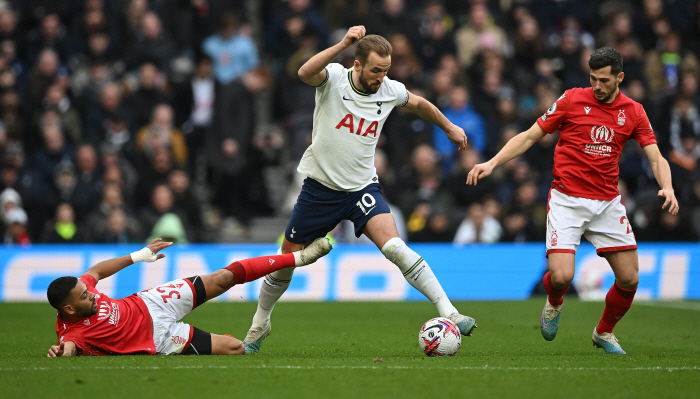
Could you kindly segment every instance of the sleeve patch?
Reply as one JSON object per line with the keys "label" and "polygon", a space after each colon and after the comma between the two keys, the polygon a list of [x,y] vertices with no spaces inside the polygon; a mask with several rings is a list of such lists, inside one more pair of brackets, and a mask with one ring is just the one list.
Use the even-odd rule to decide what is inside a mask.
{"label": "sleeve patch", "polygon": [[402,107],[406,105],[408,103],[409,99],[409,94],[407,89],[405,93],[405,98],[398,106]]}

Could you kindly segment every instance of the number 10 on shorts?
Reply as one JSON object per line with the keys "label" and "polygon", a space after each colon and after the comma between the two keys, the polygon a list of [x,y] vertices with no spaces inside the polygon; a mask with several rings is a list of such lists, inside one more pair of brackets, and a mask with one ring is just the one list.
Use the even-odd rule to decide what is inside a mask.
{"label": "number 10 on shorts", "polygon": [[376,205],[376,200],[371,194],[367,193],[366,193],[362,195],[361,200],[356,203],[356,204],[361,210],[365,215],[369,215],[369,213],[373,210]]}

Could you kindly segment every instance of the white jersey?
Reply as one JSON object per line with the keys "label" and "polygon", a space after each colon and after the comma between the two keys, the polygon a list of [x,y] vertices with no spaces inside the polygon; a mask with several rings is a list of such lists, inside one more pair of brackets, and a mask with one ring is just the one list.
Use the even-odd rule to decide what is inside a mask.
{"label": "white jersey", "polygon": [[305,152],[297,169],[300,173],[316,180],[334,190],[351,192],[360,190],[370,184],[378,181],[374,164],[375,148],[384,123],[395,106],[405,106],[408,101],[408,92],[403,84],[385,77],[377,93],[367,94],[356,88],[352,82],[353,69],[346,69],[341,64],[333,63],[326,67],[327,76],[325,81],[317,87],[313,122],[312,143]]}

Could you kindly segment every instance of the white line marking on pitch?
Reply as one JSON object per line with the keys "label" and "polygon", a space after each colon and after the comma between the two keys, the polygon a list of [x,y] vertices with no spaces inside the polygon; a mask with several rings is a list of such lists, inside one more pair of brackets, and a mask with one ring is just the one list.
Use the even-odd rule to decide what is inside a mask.
{"label": "white line marking on pitch", "polygon": [[[38,367],[0,368],[1,372],[24,371],[67,370],[132,370],[163,370],[186,369],[286,369],[305,370],[328,369],[369,370],[384,370],[388,369],[403,370],[425,370],[425,366],[305,366],[283,365],[274,366],[258,365],[220,365],[200,366],[189,365],[185,366],[97,366],[75,367]],[[666,371],[670,372],[677,371],[700,371],[700,366],[688,367],[668,367],[664,366],[620,368],[614,367],[506,367],[485,365],[479,367],[475,366],[437,367],[431,370],[482,370],[505,371]]]}
{"label": "white line marking on pitch", "polygon": [[679,309],[688,310],[700,311],[700,302],[675,302],[653,301],[638,301],[633,304],[638,305],[654,307],[659,307]]}

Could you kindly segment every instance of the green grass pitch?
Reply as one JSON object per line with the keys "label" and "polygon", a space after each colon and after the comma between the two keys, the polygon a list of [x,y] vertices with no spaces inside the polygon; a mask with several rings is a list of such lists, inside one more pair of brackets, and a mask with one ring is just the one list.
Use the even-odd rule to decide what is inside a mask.
{"label": "green grass pitch", "polygon": [[[434,307],[426,302],[384,303],[279,303],[274,311],[272,335],[264,342],[261,354],[235,357],[213,356],[140,356],[46,359],[47,348],[55,341],[54,313],[48,304],[0,304],[0,396],[4,398],[175,398],[424,398],[433,396],[471,398],[700,398],[700,302],[637,302],[615,331],[628,356],[610,356],[592,346],[591,334],[603,310],[603,304],[567,299],[563,310],[559,334],[553,342],[545,342],[538,330],[543,298],[520,302],[457,302],[458,308],[479,320],[473,337],[463,339],[461,350],[453,358],[428,358],[420,351],[417,336],[421,324],[435,315]],[[186,321],[208,331],[243,337],[255,310],[256,303],[209,303],[193,312]]]}

